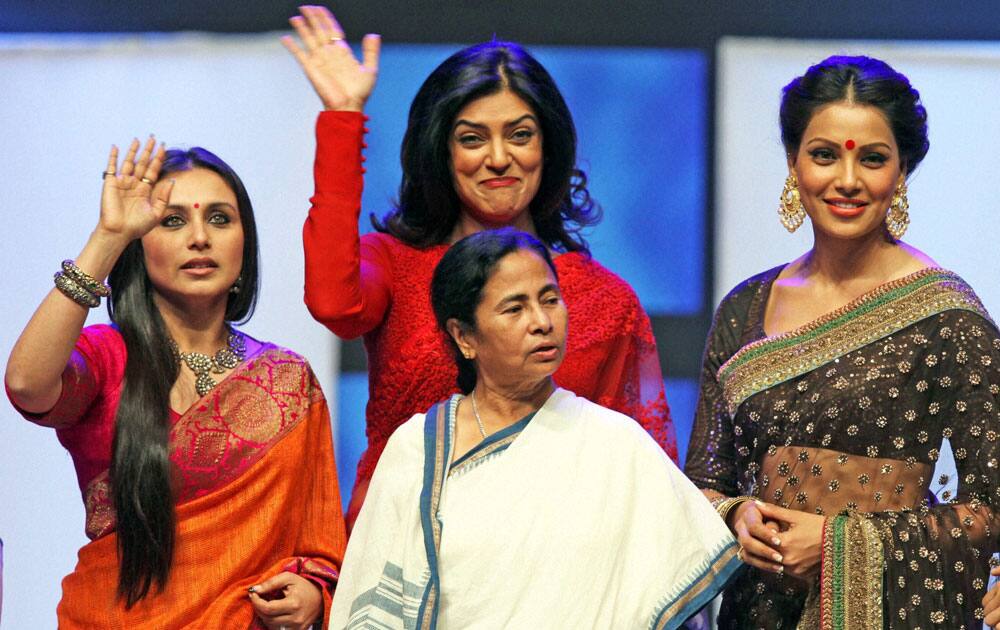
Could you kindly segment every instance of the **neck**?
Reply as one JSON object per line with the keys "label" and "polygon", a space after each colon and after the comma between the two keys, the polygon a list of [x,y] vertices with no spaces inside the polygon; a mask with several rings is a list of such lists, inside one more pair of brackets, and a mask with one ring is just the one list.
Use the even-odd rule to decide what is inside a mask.
{"label": "neck", "polygon": [[819,284],[838,285],[857,280],[887,280],[893,276],[898,265],[894,262],[903,251],[898,244],[888,240],[880,230],[875,230],[861,239],[839,239],[816,234],[814,238],[814,246],[801,260],[802,275],[810,277]]}
{"label": "neck", "polygon": [[163,319],[168,332],[182,352],[196,352],[211,355],[227,343],[229,331],[225,321],[225,297],[212,303],[194,306],[178,303],[155,293],[154,301]]}
{"label": "neck", "polygon": [[507,427],[540,408],[556,389],[551,377],[547,377],[535,383],[514,387],[501,387],[480,375],[474,391],[478,408],[482,413],[484,424],[490,426],[492,432]]}
{"label": "neck", "polygon": [[458,219],[449,239],[450,245],[465,237],[481,231],[506,227],[511,227],[534,236],[538,238],[530,212],[527,208],[510,222],[493,223],[481,220],[473,216],[465,210],[460,211]]}

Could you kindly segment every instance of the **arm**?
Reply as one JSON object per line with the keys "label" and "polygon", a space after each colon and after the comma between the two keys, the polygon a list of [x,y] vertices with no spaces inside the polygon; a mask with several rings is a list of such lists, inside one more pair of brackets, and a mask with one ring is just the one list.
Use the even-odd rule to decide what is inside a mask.
{"label": "arm", "polygon": [[360,64],[344,39],[343,31],[332,14],[324,7],[306,6],[290,21],[301,41],[301,48],[291,36],[282,37],[282,43],[296,58],[325,107],[317,122],[317,153],[314,167],[315,189],[311,209],[303,230],[305,257],[305,301],[312,315],[338,335],[349,338],[368,332],[380,323],[388,306],[390,294],[389,260],[379,250],[360,242],[358,230],[362,188],[363,108],[374,87],[377,75],[380,40],[377,35],[367,35],[362,42],[363,60]]}
{"label": "arm", "polygon": [[[165,183],[155,189],[141,179],[156,180],[165,153],[162,146],[154,153],[155,142],[151,136],[136,160],[140,145],[138,140],[133,141],[117,176],[118,148],[112,147],[103,186],[100,220],[75,262],[79,268],[99,281],[103,281],[128,243],[146,233],[158,223],[165,211],[172,183]],[[30,413],[49,412],[59,399],[63,388],[63,372],[70,366],[74,347],[86,319],[88,309],[54,288],[42,302],[21,334],[11,353],[6,370],[5,383],[12,402],[23,411]]]}

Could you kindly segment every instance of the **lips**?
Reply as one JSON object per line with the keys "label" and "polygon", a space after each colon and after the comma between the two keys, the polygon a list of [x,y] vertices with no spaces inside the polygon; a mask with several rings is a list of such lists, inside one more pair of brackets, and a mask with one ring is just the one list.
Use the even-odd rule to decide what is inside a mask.
{"label": "lips", "polygon": [[183,270],[189,274],[197,276],[208,275],[218,268],[218,264],[211,258],[196,258],[186,262],[181,266],[181,270]]}
{"label": "lips", "polygon": [[535,357],[545,361],[555,360],[559,354],[559,346],[552,344],[541,344],[533,349],[530,354]]}
{"label": "lips", "polygon": [[484,180],[480,183],[488,188],[499,188],[512,186],[518,183],[519,179],[512,177],[498,177]]}
{"label": "lips", "polygon": [[857,216],[863,213],[868,206],[868,202],[859,199],[841,198],[826,198],[824,200],[828,208],[834,215],[845,218],[849,218]]}

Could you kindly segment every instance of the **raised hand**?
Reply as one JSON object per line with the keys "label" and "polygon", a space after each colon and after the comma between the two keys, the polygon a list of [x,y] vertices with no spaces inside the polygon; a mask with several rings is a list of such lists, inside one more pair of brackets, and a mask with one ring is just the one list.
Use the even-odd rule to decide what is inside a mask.
{"label": "raised hand", "polygon": [[362,41],[362,62],[358,62],[346,40],[343,30],[331,12],[325,7],[307,5],[300,7],[300,15],[292,17],[289,21],[301,40],[301,48],[291,36],[283,36],[280,41],[296,58],[327,110],[362,111],[374,87],[377,76],[381,40],[378,34],[367,34]]}
{"label": "raised hand", "polygon": [[118,160],[119,148],[113,145],[110,151],[102,189],[100,218],[98,226],[99,230],[128,242],[141,237],[158,224],[165,214],[173,183],[168,181],[154,188],[165,154],[165,147],[161,144],[157,149],[155,140],[151,135],[139,153],[140,143],[138,139],[133,140],[120,166]]}

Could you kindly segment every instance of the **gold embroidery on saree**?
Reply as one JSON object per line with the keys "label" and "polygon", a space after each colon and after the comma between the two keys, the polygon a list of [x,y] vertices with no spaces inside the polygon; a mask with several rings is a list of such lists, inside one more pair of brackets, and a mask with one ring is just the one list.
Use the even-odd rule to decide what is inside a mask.
{"label": "gold embroidery on saree", "polygon": [[955,274],[938,268],[930,268],[886,284],[812,323],[788,333],[762,339],[744,346],[717,371],[729,412],[734,416],[740,404],[752,395],[811,371],[835,359],[933,315],[952,309],[969,310],[989,320],[989,315],[970,287]]}

